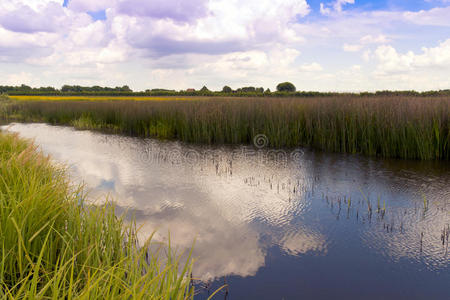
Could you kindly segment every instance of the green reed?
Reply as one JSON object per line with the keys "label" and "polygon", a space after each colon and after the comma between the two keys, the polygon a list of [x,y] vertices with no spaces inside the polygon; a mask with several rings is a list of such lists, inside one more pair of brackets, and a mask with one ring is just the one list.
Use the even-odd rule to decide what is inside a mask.
{"label": "green reed", "polygon": [[262,134],[267,136],[270,147],[292,147],[303,146],[327,151],[347,153],[359,153],[372,156],[424,160],[439,159],[450,160],[450,97],[360,96],[343,95],[332,97],[300,98],[265,98],[225,99],[215,98],[193,101],[82,101],[46,102],[42,101],[22,102],[8,106],[8,121],[45,122],[56,124],[71,125],[81,129],[95,129],[136,136],[169,139],[176,139],[187,142],[214,144],[251,144],[255,135]]}
{"label": "green reed", "polygon": [[[192,268],[190,257],[183,263],[178,256],[174,256],[169,246],[160,245],[159,250],[149,251],[150,240],[139,246],[136,236],[135,226],[125,224],[122,218],[116,217],[113,206],[84,206],[83,188],[74,188],[69,182],[64,168],[53,165],[48,158],[39,153],[33,145],[20,139],[16,135],[0,134],[0,299],[7,299],[192,299],[194,291],[190,284],[189,276]],[[152,250],[156,244],[152,243]]]}

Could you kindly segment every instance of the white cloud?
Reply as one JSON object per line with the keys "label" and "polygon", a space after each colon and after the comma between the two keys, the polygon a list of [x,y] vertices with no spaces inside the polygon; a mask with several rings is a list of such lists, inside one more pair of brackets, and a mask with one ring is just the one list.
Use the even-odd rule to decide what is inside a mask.
{"label": "white cloud", "polygon": [[31,8],[36,11],[38,11],[44,7],[51,3],[61,5],[61,1],[53,0],[10,0],[6,1],[2,1],[0,4],[0,7],[2,10],[9,11],[14,9],[18,7],[22,7],[27,6]]}
{"label": "white cloud", "polygon": [[342,48],[346,52],[358,52],[362,50],[366,45],[373,44],[383,44],[388,42],[389,41],[386,36],[381,34],[377,36],[375,36],[368,34],[370,35],[366,35],[361,38],[360,39],[360,43],[356,44],[349,44],[345,43]]}
{"label": "white cloud", "polygon": [[375,36],[368,34],[370,35],[366,35],[360,39],[360,42],[363,44],[383,44],[389,42],[389,40],[385,35],[381,34],[377,35],[379,36]]}
{"label": "white cloud", "polygon": [[320,10],[321,14],[326,15],[330,15],[332,12],[332,8],[335,12],[340,13],[341,13],[343,9],[343,6],[349,4],[354,4],[355,2],[355,0],[337,0],[328,4],[320,3]]}
{"label": "white cloud", "polygon": [[368,49],[364,51],[362,55],[363,60],[366,62],[367,62],[371,59],[372,55],[372,51],[369,49]]}
{"label": "white cloud", "polygon": [[72,10],[80,12],[95,11],[99,11],[111,7],[111,3],[113,6],[115,1],[107,0],[70,0],[67,7]]}
{"label": "white cloud", "polygon": [[5,80],[4,83],[7,85],[22,85],[20,84],[32,85],[34,82],[33,76],[31,73],[25,72],[19,72],[21,73],[16,73],[8,75]]}
{"label": "white cloud", "polygon": [[319,64],[314,62],[314,63],[309,64],[305,64],[299,67],[301,71],[312,72],[318,72],[323,70],[323,67]]}
{"label": "white cloud", "polygon": [[44,1],[39,4],[35,4],[32,0],[28,5],[26,1],[3,4],[5,3],[0,3],[0,26],[10,31],[24,33],[49,32],[53,32],[62,34],[66,31],[80,26],[84,26],[90,23],[91,19],[89,15],[76,13],[62,7],[61,3],[53,1]]}
{"label": "white cloud", "polygon": [[[142,3],[141,10],[125,8],[125,0],[70,0],[68,8],[63,8],[60,0],[0,0],[0,66],[3,84],[10,74],[23,74],[7,80],[30,80],[24,74],[35,76],[31,84],[60,86],[65,83],[102,84],[119,85],[128,84],[135,89],[162,86],[169,88],[199,87],[207,83],[210,88],[221,88],[224,84],[262,86],[273,88],[279,81],[292,80],[299,88],[323,90],[376,89],[404,87],[414,81],[417,88],[445,85],[448,81],[448,34],[450,6],[415,12],[343,10],[355,1],[328,1],[320,5],[321,13],[330,17],[303,19],[311,10],[306,0],[198,0],[181,2],[177,0],[126,0],[126,3]],[[107,20],[95,21],[86,12],[106,9]],[[403,50],[414,44],[427,46],[420,52]],[[412,74],[420,78],[433,78],[433,80],[417,84]],[[359,52],[354,55],[335,50],[340,48],[346,52]],[[445,41],[437,46],[439,40]]]}
{"label": "white cloud", "polygon": [[422,54],[415,54],[414,52],[410,51],[404,54],[398,53],[396,49],[388,45],[379,46],[375,51],[375,55],[379,63],[377,67],[377,74],[383,75],[384,74],[404,72],[414,71],[420,69],[426,68],[445,69],[450,70],[450,39],[449,39],[439,45],[439,46],[431,48],[423,47],[422,50]]}
{"label": "white cloud", "polygon": [[269,61],[266,53],[259,51],[250,51],[248,52],[240,52],[228,54],[224,55],[219,62],[215,63],[216,67],[222,68],[226,70],[230,69],[237,70],[257,70],[264,66],[268,65]]}
{"label": "white cloud", "polygon": [[71,42],[78,47],[85,47],[106,46],[113,37],[112,33],[109,30],[104,22],[97,21],[89,24],[87,26],[75,28],[70,32],[68,37]]}
{"label": "white cloud", "polygon": [[324,3],[320,3],[320,13],[323,15],[329,15],[331,14],[331,10],[330,8],[325,6]]}
{"label": "white cloud", "polygon": [[336,11],[340,12],[342,11],[342,7],[347,4],[354,4],[355,2],[355,0],[337,0],[333,5],[333,7]]}
{"label": "white cloud", "polygon": [[405,12],[401,14],[401,17],[410,22],[415,24],[422,25],[445,26],[450,26],[450,6],[446,7],[438,7],[428,10],[421,10],[417,12]]}
{"label": "white cloud", "polygon": [[360,51],[363,47],[362,45],[358,44],[349,44],[345,43],[342,48],[343,48],[344,51],[349,52],[356,52]]}

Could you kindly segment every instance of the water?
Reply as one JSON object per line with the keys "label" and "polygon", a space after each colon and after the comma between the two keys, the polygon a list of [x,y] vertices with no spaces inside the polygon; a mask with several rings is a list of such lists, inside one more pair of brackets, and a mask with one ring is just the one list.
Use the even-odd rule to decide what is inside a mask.
{"label": "water", "polygon": [[312,152],[304,150],[277,151],[247,147],[206,147],[96,133],[40,124],[14,124],[8,129],[33,140],[56,161],[68,164],[74,181],[87,183],[91,202],[104,202],[106,193],[116,202],[121,213],[128,210],[142,227],[139,236],[143,239],[156,230],[155,241],[166,241],[169,230],[172,245],[179,251],[188,251],[196,238],[194,253],[196,260],[194,277],[198,278],[198,299],[206,299],[209,293],[225,283],[229,286],[220,292],[217,299],[447,299],[450,282],[450,257],[448,246],[447,230],[450,223],[450,163],[385,160],[347,155]]}

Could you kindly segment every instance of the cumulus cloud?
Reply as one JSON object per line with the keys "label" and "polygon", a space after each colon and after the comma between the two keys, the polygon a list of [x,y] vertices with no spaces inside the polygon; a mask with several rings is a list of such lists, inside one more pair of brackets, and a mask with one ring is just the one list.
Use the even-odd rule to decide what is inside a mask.
{"label": "cumulus cloud", "polygon": [[333,5],[333,7],[336,11],[340,12],[342,11],[342,7],[347,4],[354,4],[355,2],[355,0],[337,0]]}
{"label": "cumulus cloud", "polygon": [[62,34],[72,27],[78,27],[86,25],[92,21],[88,14],[77,14],[62,7],[61,2],[51,1],[22,1],[4,2],[0,3],[0,26],[6,29],[14,32],[27,33],[50,32],[58,32]]}
{"label": "cumulus cloud", "polygon": [[171,19],[178,22],[186,22],[193,21],[206,16],[208,13],[208,0],[191,0],[187,1],[171,0],[156,0],[152,1],[142,0],[132,0],[122,1],[124,0],[118,2],[117,6],[118,12],[124,14],[132,16],[149,17],[159,19]]}
{"label": "cumulus cloud", "polygon": [[428,10],[421,10],[417,12],[406,12],[402,13],[402,18],[412,23],[420,25],[446,26],[450,26],[450,6],[445,7],[438,7]]}
{"label": "cumulus cloud", "polygon": [[21,7],[26,6],[27,6],[37,11],[44,7],[48,4],[52,3],[56,3],[60,5],[61,7],[61,1],[53,0],[10,0],[6,1],[2,1],[2,3],[0,3],[0,7],[3,10],[9,11],[21,6]]}
{"label": "cumulus cloud", "polygon": [[39,33],[33,34],[13,32],[0,27],[0,61],[7,62],[21,62],[26,59],[32,57],[44,57],[50,55],[54,50],[48,45],[57,40],[58,36],[54,34],[44,33]]}
{"label": "cumulus cloud", "polygon": [[62,15],[62,6],[55,3],[50,3],[39,13],[34,10],[29,6],[21,5],[9,11],[4,11],[0,12],[0,24],[6,29],[16,32],[23,32],[27,33],[38,32],[53,32],[57,30],[58,15]]}
{"label": "cumulus cloud", "polygon": [[414,52],[410,51],[404,54],[398,53],[396,49],[389,45],[384,45],[377,48],[375,52],[375,55],[379,63],[377,70],[378,74],[384,74],[406,72],[426,68],[446,69],[450,70],[450,39],[449,39],[439,45],[440,46],[429,48],[423,46],[421,54],[415,54]]}
{"label": "cumulus cloud", "polygon": [[360,51],[363,47],[362,45],[358,44],[349,44],[345,43],[342,48],[343,48],[344,51],[349,52],[356,52]]}
{"label": "cumulus cloud", "polygon": [[320,13],[323,15],[327,15],[331,14],[331,10],[328,6],[327,8],[324,3],[320,3]]}
{"label": "cumulus cloud", "polygon": [[381,44],[389,42],[389,40],[385,35],[381,34],[375,36],[368,34],[370,35],[366,35],[361,38],[360,41],[363,44]]}
{"label": "cumulus cloud", "polygon": [[67,7],[72,10],[80,12],[94,11],[98,11],[106,9],[111,7],[111,3],[113,6],[115,1],[107,0],[94,0],[96,1],[88,0],[69,0]]}
{"label": "cumulus cloud", "polygon": [[389,41],[387,37],[386,36],[381,34],[377,36],[374,36],[369,34],[364,36],[360,39],[358,44],[349,44],[345,43],[342,48],[345,52],[358,52],[365,48],[367,45],[374,44],[383,44],[388,42]]}
{"label": "cumulus cloud", "polygon": [[[437,7],[429,10],[415,11],[366,11],[349,9],[354,0],[331,0],[320,4],[320,11],[328,17],[304,19],[312,11],[306,0],[195,0],[191,1],[171,0],[70,0],[65,8],[59,0],[0,0],[0,59],[2,78],[6,78],[8,68],[13,62],[16,70],[35,76],[34,84],[59,85],[69,82],[91,84],[109,83],[116,85],[129,84],[132,88],[145,89],[149,86],[164,86],[168,88],[184,88],[201,86],[207,83],[209,88],[221,88],[224,84],[265,86],[273,88],[280,80],[291,80],[299,87],[303,82],[307,88],[345,90],[356,86],[345,76],[354,76],[350,66],[361,65],[359,86],[372,87],[374,81],[384,88],[381,78],[390,74],[424,72],[433,68],[441,70],[445,64],[448,49],[445,42],[438,45],[438,41],[448,39],[450,7]],[[410,44],[428,42],[422,52],[397,51],[405,40]],[[87,12],[105,11],[106,20],[94,20]],[[436,86],[446,83],[444,79],[435,78]],[[377,70],[375,75],[368,72],[372,69]],[[20,81],[20,75],[10,79]],[[415,32],[413,37],[404,33]],[[391,82],[404,82],[403,78]]]}
{"label": "cumulus cloud", "polygon": [[179,15],[170,1],[163,5],[159,6],[159,10],[155,10],[152,6],[148,6],[148,10],[142,8],[138,11],[132,6],[124,6],[124,2],[120,2],[116,11],[111,14],[112,22],[119,25],[126,32],[125,37],[130,45],[140,49],[147,50],[146,55],[151,57],[185,53],[223,54],[237,51],[250,50],[259,46],[264,43],[295,41],[301,40],[290,27],[297,16],[305,16],[309,11],[309,7],[306,1],[290,0],[285,1],[251,0],[245,2],[233,0],[213,0],[208,2],[200,1],[197,4],[193,2],[176,2],[205,8],[197,13],[188,7],[180,6]]}
{"label": "cumulus cloud", "polygon": [[19,82],[23,83],[28,85],[33,84],[34,79],[32,74],[27,72],[22,72],[18,73],[14,73],[7,76],[5,80],[5,84],[8,85],[16,85],[18,81]]}
{"label": "cumulus cloud", "polygon": [[311,72],[315,72],[322,71],[323,69],[323,67],[319,64],[315,62],[310,64],[305,64],[299,67],[301,71]]}
{"label": "cumulus cloud", "polygon": [[368,49],[364,51],[362,55],[363,60],[366,62],[367,62],[371,59],[372,55],[372,50],[370,49]]}
{"label": "cumulus cloud", "polygon": [[320,3],[320,10],[321,14],[325,15],[329,15],[334,11],[338,13],[342,12],[344,4],[345,5],[350,4],[354,4],[355,2],[355,0],[337,0],[328,4]]}

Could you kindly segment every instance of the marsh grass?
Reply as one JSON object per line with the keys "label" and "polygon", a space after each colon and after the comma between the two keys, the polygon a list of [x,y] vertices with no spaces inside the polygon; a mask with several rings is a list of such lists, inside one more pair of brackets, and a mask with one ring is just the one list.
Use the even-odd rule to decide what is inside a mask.
{"label": "marsh grass", "polygon": [[211,98],[195,101],[22,101],[8,107],[7,117],[10,121],[43,122],[54,124],[71,125],[81,129],[95,129],[136,136],[166,139],[177,139],[185,142],[215,144],[250,144],[256,135],[263,134],[267,136],[270,147],[294,147],[303,146],[327,151],[347,153],[358,153],[373,156],[396,158],[426,160],[437,159],[450,160],[450,97],[360,96],[343,95],[334,97],[298,98],[237,98],[229,99]]}
{"label": "marsh grass", "polygon": [[165,97],[161,96],[85,96],[81,95],[75,96],[56,96],[34,95],[13,95],[9,97],[13,100],[24,101],[112,101],[110,100],[119,101],[192,101],[204,99],[206,97],[196,96],[198,97],[186,96],[169,96]]}
{"label": "marsh grass", "polygon": [[190,255],[187,260],[181,261],[181,256],[174,256],[170,246],[162,246],[154,251],[148,251],[151,240],[140,246],[135,237],[137,232],[135,226],[125,224],[122,218],[116,217],[113,206],[83,206],[83,188],[75,188],[69,183],[65,169],[54,165],[30,143],[20,139],[16,135],[0,133],[0,299],[7,299],[192,299],[194,294],[189,278],[192,266]]}

